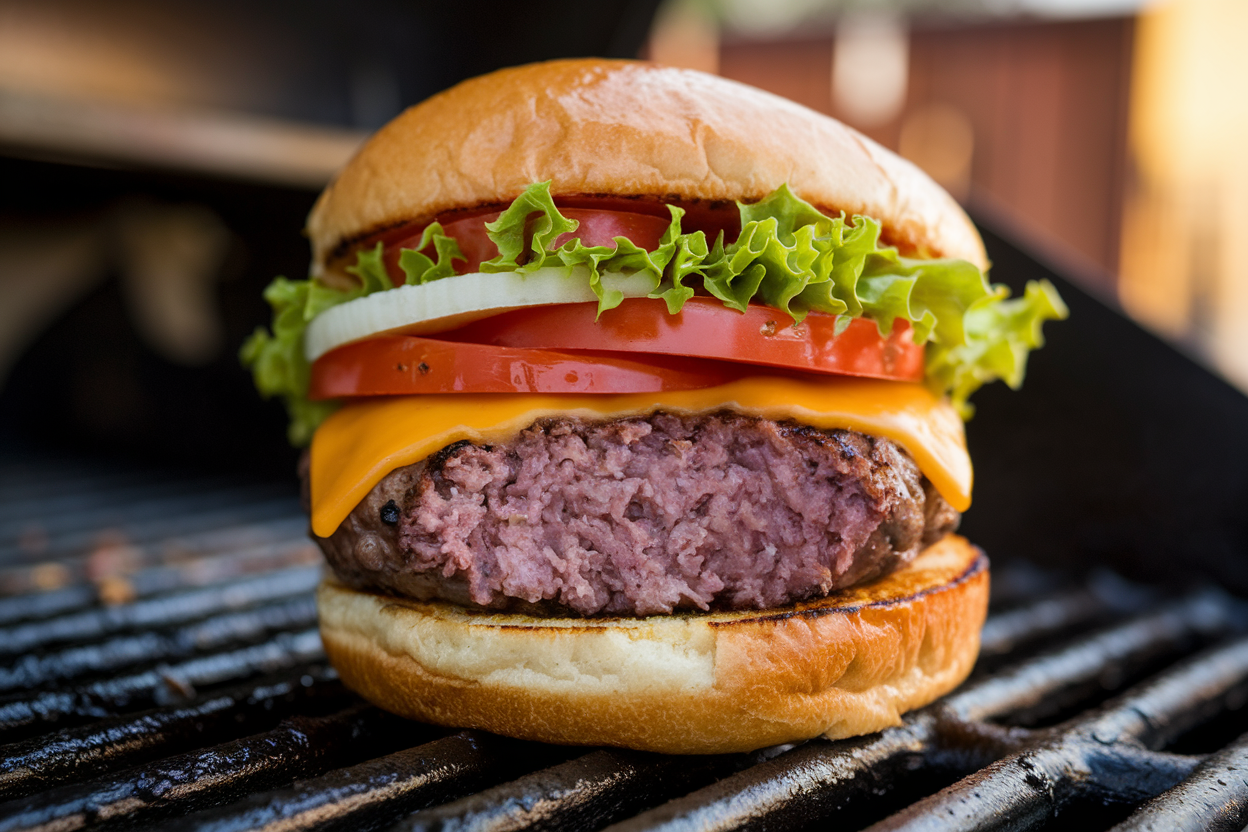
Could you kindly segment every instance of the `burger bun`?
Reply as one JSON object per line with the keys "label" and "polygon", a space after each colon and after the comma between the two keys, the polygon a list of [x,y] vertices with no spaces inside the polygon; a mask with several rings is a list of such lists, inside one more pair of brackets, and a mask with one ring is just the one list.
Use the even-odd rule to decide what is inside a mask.
{"label": "burger bun", "polygon": [[883,578],[817,599],[778,609],[627,618],[542,618],[475,610],[440,602],[424,602],[353,590],[328,577],[317,592],[324,648],[346,685],[386,710],[434,724],[475,728],[535,741],[579,745],[608,745],[675,754],[740,752],[818,736],[840,738],[874,732],[900,723],[901,713],[929,703],[961,683],[973,666],[986,613],[989,581],[986,556],[962,538],[951,534],[929,547],[906,567]]}

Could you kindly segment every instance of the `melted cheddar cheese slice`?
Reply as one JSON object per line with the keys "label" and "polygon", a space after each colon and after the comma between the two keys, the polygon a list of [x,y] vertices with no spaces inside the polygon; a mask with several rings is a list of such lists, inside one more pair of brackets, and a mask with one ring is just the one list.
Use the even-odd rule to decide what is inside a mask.
{"label": "melted cheddar cheese slice", "polygon": [[319,537],[328,537],[381,479],[397,468],[420,461],[445,446],[464,439],[480,444],[503,441],[541,418],[565,415],[596,421],[658,412],[691,413],[724,409],[774,420],[790,419],[824,429],[843,428],[889,438],[906,449],[943,497],[959,512],[969,507],[972,473],[961,420],[949,404],[918,384],[851,378],[811,381],[778,377],[756,377],[704,389],[663,393],[603,395],[481,394],[387,397],[350,403],[332,415],[316,430],[311,449],[312,530]]}

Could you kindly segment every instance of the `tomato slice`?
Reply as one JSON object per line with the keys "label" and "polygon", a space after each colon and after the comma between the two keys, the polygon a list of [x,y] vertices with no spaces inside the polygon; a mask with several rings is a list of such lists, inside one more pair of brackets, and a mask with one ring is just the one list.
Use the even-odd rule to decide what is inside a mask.
{"label": "tomato slice", "polygon": [[[577,237],[587,246],[615,246],[614,237],[624,237],[648,251],[656,249],[670,223],[670,216],[659,216],[647,213],[591,208],[561,208],[561,214],[580,223],[576,231],[559,236],[555,241],[556,248]],[[489,237],[484,225],[497,219],[501,212],[493,212],[452,219],[442,223],[445,233],[457,241],[467,261],[455,261],[456,272],[462,274],[480,271],[480,263],[498,256],[498,248]],[[397,286],[403,283],[404,275],[399,265],[400,250],[413,248],[419,244],[423,229],[382,239],[386,246],[383,257],[388,272]],[[433,254],[431,247],[425,253]]]}
{"label": "tomato slice", "polygon": [[312,365],[309,398],[315,400],[360,396],[456,393],[629,393],[696,389],[727,383],[745,374],[744,368],[730,363],[662,356],[638,357],[615,354],[578,353],[457,343],[412,336],[383,336],[345,345],[322,356]]}
{"label": "tomato slice", "polygon": [[771,307],[749,306],[744,314],[727,308],[717,299],[693,296],[676,316],[669,314],[664,301],[645,298],[628,299],[596,319],[596,304],[569,304],[528,308],[500,314],[449,332],[438,333],[437,338],[466,343],[549,350],[590,350],[612,353],[639,353],[704,358],[809,372],[920,382],[924,374],[924,345],[913,343],[909,322],[898,319],[888,337],[880,337],[875,321],[855,318],[841,334],[835,334],[836,316],[812,312],[796,327],[784,313]]}
{"label": "tomato slice", "polygon": [[[740,229],[740,212],[736,202],[729,200],[711,202],[696,200],[679,205],[685,210],[681,222],[682,232],[703,231],[711,244],[721,230],[725,232],[726,242],[731,242],[738,236]],[[646,214],[662,218],[666,223],[670,221],[669,200],[651,197],[562,196],[555,199],[557,206],[566,215],[568,210],[575,209],[601,210],[625,213]]]}

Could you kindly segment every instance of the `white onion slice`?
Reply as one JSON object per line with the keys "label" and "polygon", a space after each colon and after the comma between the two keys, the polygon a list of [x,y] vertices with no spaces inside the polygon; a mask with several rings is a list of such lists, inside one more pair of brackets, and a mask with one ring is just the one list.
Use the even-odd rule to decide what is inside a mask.
{"label": "white onion slice", "polygon": [[[381,334],[418,334],[442,331],[512,309],[530,306],[598,301],[589,284],[589,270],[583,267],[551,267],[524,274],[509,272],[489,274],[479,273],[452,276],[421,285],[404,286],[371,294],[328,309],[309,323],[305,337],[305,355],[310,362],[343,344]],[[620,290],[626,297],[644,297],[654,286],[653,276],[645,274],[603,273],[603,287]]]}

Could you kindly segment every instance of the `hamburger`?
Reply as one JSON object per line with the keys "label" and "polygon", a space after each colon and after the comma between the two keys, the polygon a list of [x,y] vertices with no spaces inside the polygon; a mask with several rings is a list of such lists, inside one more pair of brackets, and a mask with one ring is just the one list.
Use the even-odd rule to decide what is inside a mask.
{"label": "hamburger", "polygon": [[987,282],[983,242],[956,202],[916,168],[838,122],[770,94],[706,74],[629,61],[566,60],[508,69],[464,82],[406,111],[369,140],[320,197],[307,221],[313,256],[309,279],[270,284],[273,325],[254,334],[241,352],[263,394],[283,397],[291,417],[290,440],[311,446],[303,468],[312,532],[332,568],[318,593],[324,647],[346,684],[382,707],[415,719],[554,743],[612,745],[674,753],[742,751],[822,735],[835,738],[877,731],[956,686],[973,666],[988,597],[987,559],[953,530],[970,501],[971,468],[962,431],[971,392],[992,379],[1021,384],[1028,351],[1041,345],[1040,323],[1066,313],[1050,284],[1030,284],[1018,299]]}

